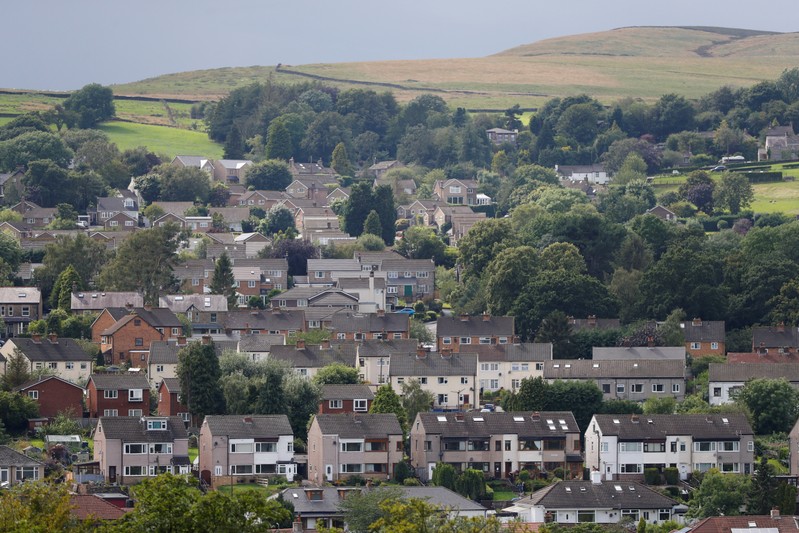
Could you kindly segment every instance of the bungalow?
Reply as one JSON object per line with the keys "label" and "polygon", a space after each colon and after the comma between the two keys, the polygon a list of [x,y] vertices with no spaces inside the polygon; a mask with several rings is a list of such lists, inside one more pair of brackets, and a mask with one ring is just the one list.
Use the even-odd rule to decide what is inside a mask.
{"label": "bungalow", "polygon": [[40,462],[14,450],[8,446],[0,445],[0,488],[5,488],[26,481],[35,481],[44,479],[44,463]]}
{"label": "bungalow", "polygon": [[664,221],[675,222],[677,221],[677,215],[672,211],[660,205],[656,205],[656,206],[648,210],[647,210],[645,214],[649,214],[657,217]]}

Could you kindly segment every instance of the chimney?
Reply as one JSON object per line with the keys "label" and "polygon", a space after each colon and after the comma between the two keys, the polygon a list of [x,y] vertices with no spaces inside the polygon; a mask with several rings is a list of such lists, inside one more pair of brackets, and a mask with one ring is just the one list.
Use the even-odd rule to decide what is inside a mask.
{"label": "chimney", "polygon": [[72,286],[72,292],[77,292],[77,282],[73,281]]}
{"label": "chimney", "polygon": [[301,521],[299,516],[298,515],[296,519],[292,524],[292,533],[303,533],[304,529]]}
{"label": "chimney", "polygon": [[464,313],[460,315],[459,316],[460,321],[465,322],[467,322],[469,319],[469,315],[465,313]]}
{"label": "chimney", "polygon": [[700,318],[696,317],[698,318],[693,318],[692,322],[692,326],[696,327],[700,327],[702,326],[702,322],[701,318]]}
{"label": "chimney", "polygon": [[770,513],[770,517],[775,520],[779,520],[780,518],[780,512],[779,508],[775,506],[771,509]]}
{"label": "chimney", "polygon": [[125,307],[127,310],[132,311],[134,307],[132,302],[126,302]]}
{"label": "chimney", "polygon": [[602,474],[600,471],[596,470],[592,470],[590,475],[590,479],[592,484],[601,485],[602,481]]}
{"label": "chimney", "polygon": [[631,417],[631,421],[634,425],[635,424],[639,423],[639,418],[637,414],[632,414]]}
{"label": "chimney", "polygon": [[416,353],[416,358],[419,359],[425,359],[427,356],[427,351],[426,349],[422,347],[418,347]]}
{"label": "chimney", "polygon": [[246,424],[253,424],[253,418],[249,416],[243,418],[243,422]]}
{"label": "chimney", "polygon": [[440,353],[441,358],[444,359],[450,359],[452,356],[452,350],[450,349],[442,349]]}
{"label": "chimney", "polygon": [[597,326],[597,320],[596,315],[588,315],[587,320],[588,326],[593,327]]}
{"label": "chimney", "polygon": [[305,341],[302,339],[297,339],[296,344],[296,349],[298,350],[305,349]]}
{"label": "chimney", "polygon": [[187,344],[187,340],[186,336],[180,335],[182,336],[178,336],[176,342],[177,346],[184,346]]}
{"label": "chimney", "polygon": [[145,304],[144,306],[144,310],[149,311],[151,311],[153,309],[152,305],[148,304]]}
{"label": "chimney", "polygon": [[324,340],[322,340],[320,344],[320,348],[323,350],[328,350],[332,347],[331,346],[330,340],[326,339]]}
{"label": "chimney", "polygon": [[37,333],[33,334],[31,336],[33,343],[40,344],[42,339],[42,335]]}
{"label": "chimney", "polygon": [[201,339],[202,344],[205,345],[210,345],[212,342],[212,337],[209,335],[203,335]]}
{"label": "chimney", "polygon": [[280,314],[281,312],[281,308],[278,306],[274,306],[273,304],[272,309],[272,314]]}
{"label": "chimney", "polygon": [[254,310],[250,312],[250,315],[254,317],[257,317],[259,312]]}
{"label": "chimney", "polygon": [[536,411],[534,411],[531,416],[531,420],[534,421],[540,421],[540,412]]}
{"label": "chimney", "polygon": [[53,332],[48,334],[48,340],[49,340],[51,344],[58,344],[57,338],[58,338],[56,333]]}
{"label": "chimney", "polygon": [[647,336],[647,346],[650,347],[654,347],[655,345],[654,341],[654,337],[650,335],[651,336]]}
{"label": "chimney", "polygon": [[777,324],[776,329],[777,332],[782,333],[785,331],[785,326],[784,322],[781,322]]}
{"label": "chimney", "polygon": [[489,313],[485,312],[482,315],[482,320],[485,322],[487,322],[491,320],[491,316]]}
{"label": "chimney", "polygon": [[464,414],[462,413],[456,413],[455,416],[455,421],[460,422],[464,422]]}
{"label": "chimney", "polygon": [[385,310],[383,309],[377,309],[376,311],[376,315],[379,317],[384,317],[385,315]]}

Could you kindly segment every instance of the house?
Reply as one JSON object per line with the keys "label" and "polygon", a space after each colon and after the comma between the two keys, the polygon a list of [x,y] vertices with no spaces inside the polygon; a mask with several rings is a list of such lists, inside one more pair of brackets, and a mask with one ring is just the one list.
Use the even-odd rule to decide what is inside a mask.
{"label": "house", "polygon": [[514,513],[523,522],[541,523],[552,522],[559,524],[575,524],[583,522],[599,524],[617,524],[623,519],[630,519],[634,525],[641,519],[650,524],[660,524],[672,520],[682,522],[682,515],[688,510],[683,506],[679,506],[677,502],[655,490],[636,482],[614,483],[595,479],[591,481],[558,481],[534,493],[528,497],[515,501],[512,506],[502,509],[503,513]]}
{"label": "house", "polygon": [[360,262],[356,259],[308,259],[307,263],[308,281],[310,285],[332,285],[337,278],[341,275],[345,275],[350,276],[356,274],[360,274],[362,271]]}
{"label": "house", "polygon": [[[180,281],[180,289],[184,292],[189,292],[197,294],[205,294],[210,292],[210,286],[215,264],[213,259],[209,258],[205,259],[191,259],[184,262],[172,271],[176,279]],[[208,234],[210,236],[215,234]]]}
{"label": "house", "polygon": [[296,341],[296,345],[272,345],[269,359],[282,361],[291,367],[299,374],[305,377],[311,378],[322,368],[331,364],[339,363],[354,367],[355,363],[355,353],[353,345],[332,344],[328,341],[324,341],[319,345],[311,345],[300,339]]}
{"label": "house", "polygon": [[600,474],[606,480],[643,481],[645,470],[653,468],[662,473],[665,468],[677,469],[680,479],[685,480],[692,471],[704,472],[711,468],[716,468],[725,473],[752,474],[754,459],[754,437],[752,429],[744,414],[731,413],[727,414],[669,414],[631,415],[595,414],[585,431],[585,465]]}
{"label": "house", "polygon": [[467,349],[471,345],[509,344],[514,342],[515,337],[514,316],[493,316],[485,312],[483,315],[475,316],[464,314],[456,316],[440,316],[437,321],[437,350],[450,349],[456,352]]}
{"label": "house", "polygon": [[0,317],[5,325],[2,337],[6,338],[24,334],[30,322],[42,318],[42,299],[40,289],[33,287],[1,287],[0,292]]}
{"label": "house", "polygon": [[429,481],[437,463],[443,462],[451,465],[459,472],[469,469],[481,470],[486,477],[509,478],[513,473],[526,470],[535,475],[560,469],[566,469],[564,474],[570,478],[581,478],[583,461],[580,442],[581,433],[571,412],[486,412],[446,413],[420,412],[413,421],[410,433],[411,463],[422,480]]}
{"label": "house", "polygon": [[558,175],[573,182],[587,181],[588,183],[601,184],[608,184],[611,178],[610,173],[606,171],[603,163],[588,165],[556,165],[555,170]]}
{"label": "house", "polygon": [[491,198],[483,194],[478,193],[479,183],[475,180],[471,180],[449,179],[436,181],[433,192],[435,197],[440,201],[448,204],[472,206],[481,205],[491,205]]}
{"label": "house", "polygon": [[214,170],[213,161],[203,156],[183,155],[176,155],[172,160],[171,165],[180,168],[189,167],[198,168],[212,175]]}
{"label": "house", "polygon": [[799,476],[799,420],[796,421],[789,433],[789,460],[790,475],[795,476]]}
{"label": "house", "polygon": [[127,509],[119,507],[95,494],[70,494],[70,513],[73,518],[81,522],[88,521],[95,524],[119,519],[123,517],[127,514]]}
{"label": "house", "polygon": [[[103,197],[97,198],[97,205],[86,212],[90,218],[90,224],[94,226],[103,226],[107,229],[128,229],[125,224],[118,222],[123,221],[133,220],[132,228],[138,226],[138,201],[132,196],[121,196]],[[112,220],[117,220],[118,224],[108,224]],[[122,214],[125,218],[114,218]]]}
{"label": "house", "polygon": [[726,354],[725,340],[725,321],[704,321],[700,318],[695,318],[693,320],[679,323],[685,339],[685,347],[692,357],[698,357],[714,355],[723,356]]}
{"label": "house", "polygon": [[149,415],[150,397],[150,385],[143,373],[123,373],[92,374],[86,387],[86,406],[90,418],[123,416],[138,417]]}
{"label": "house", "polygon": [[[303,488],[288,488],[281,492],[282,499],[292,502],[294,508],[295,524],[302,531],[315,531],[323,527],[344,527],[344,512],[339,506],[349,495],[374,490],[369,487],[327,486],[310,486]],[[488,517],[488,509],[444,487],[434,486],[398,486],[404,499],[419,499],[447,511],[450,517]]]}
{"label": "house", "polygon": [[332,318],[331,328],[336,340],[350,340],[361,341],[369,339],[408,339],[410,332],[410,321],[408,315],[403,313],[386,313],[382,310],[376,310],[378,312],[366,314],[344,311],[334,314]]}
{"label": "house", "polygon": [[179,337],[175,342],[163,341],[152,341],[148,353],[146,373],[151,389],[156,389],[163,379],[172,378],[177,378],[178,353],[181,349],[187,346],[187,339],[184,337]]}
{"label": "house", "polygon": [[433,224],[433,216],[438,206],[439,202],[430,200],[416,200],[407,205],[401,205],[397,207],[397,220],[405,219],[409,221],[410,225],[420,225],[429,226]]}
{"label": "house", "polygon": [[380,180],[389,170],[394,169],[404,168],[406,166],[404,164],[396,160],[391,160],[387,161],[376,162],[367,169],[373,176],[375,180]]}
{"label": "house", "polygon": [[73,291],[71,295],[71,310],[73,314],[93,314],[100,313],[107,308],[125,308],[127,307],[140,308],[144,306],[143,296],[137,292],[109,292]]}
{"label": "house", "polygon": [[685,360],[666,359],[668,360],[554,360],[544,362],[544,379],[549,381],[566,380],[594,381],[602,391],[604,400],[623,399],[642,402],[651,397],[674,397],[678,402],[684,398],[685,388]]}
{"label": "house", "polygon": [[479,222],[486,220],[486,214],[481,212],[480,213],[458,214],[453,214],[451,217],[451,227],[447,232],[450,238],[450,245],[457,246],[457,243],[471,230],[473,226]]}
{"label": "house", "polygon": [[284,476],[291,482],[298,471],[294,456],[294,436],[287,415],[210,415],[206,416],[200,429],[198,441],[200,478],[214,488],[223,485],[229,485],[239,481],[278,475]]}
{"label": "house", "polygon": [[179,401],[181,390],[179,378],[174,377],[162,379],[157,389],[158,393],[158,412],[159,416],[177,416],[187,424],[190,422],[190,414],[186,405]]}
{"label": "house", "polygon": [[319,414],[367,413],[369,410],[374,399],[374,395],[370,387],[364,384],[351,384],[347,385],[322,385],[322,394],[319,406]]}
{"label": "house", "polygon": [[8,446],[0,445],[0,487],[5,488],[26,481],[35,481],[44,479],[44,463],[40,462],[14,450]]}
{"label": "house", "polygon": [[481,393],[487,391],[509,390],[514,391],[520,387],[522,380],[528,377],[543,377],[544,362],[552,360],[553,347],[551,343],[519,343],[517,344],[479,344],[470,346],[469,351],[478,354],[478,367],[477,378]]}
{"label": "house", "polygon": [[56,208],[43,208],[32,202],[28,201],[23,201],[11,207],[11,209],[22,214],[22,222],[32,228],[43,228],[51,223],[55,220],[57,211]]}
{"label": "house", "polygon": [[518,130],[509,130],[501,128],[493,128],[485,130],[490,142],[495,145],[510,144],[516,144],[518,134]]}
{"label": "house", "polygon": [[771,533],[796,533],[799,527],[795,516],[781,516],[779,508],[773,508],[770,515],[716,516],[706,518],[691,526],[684,529],[686,533],[739,533],[761,531],[767,531]]}
{"label": "house", "polygon": [[[386,273],[386,294],[387,304],[398,305],[400,298],[407,303],[424,299],[434,295],[435,287],[435,265],[432,259],[408,259],[402,258],[396,259],[389,258],[381,260],[379,270]],[[362,264],[362,269],[366,269],[366,265]]]}
{"label": "house", "polygon": [[230,336],[238,336],[254,334],[261,334],[280,335],[287,337],[305,329],[305,318],[302,310],[286,310],[274,306],[271,310],[241,310],[228,312],[224,326],[226,334]]}
{"label": "house", "polygon": [[711,363],[708,369],[709,402],[712,406],[725,404],[734,402],[735,396],[749,380],[762,378],[767,379],[785,379],[795,388],[799,388],[799,367],[794,363]]}
{"label": "house", "polygon": [[379,310],[386,310],[386,277],[377,275],[373,272],[365,273],[349,277],[341,276],[336,282],[336,286],[347,293],[356,297],[358,303],[357,310],[362,313],[375,313]]}
{"label": "house", "polygon": [[773,327],[763,326],[765,327],[757,326],[752,328],[753,340],[753,351],[763,354],[767,354],[771,352],[776,352],[780,354],[796,354],[799,347],[799,328],[787,326],[781,323]]}
{"label": "house", "polygon": [[31,374],[42,371],[46,371],[61,378],[74,383],[85,383],[91,374],[94,357],[90,356],[74,339],[64,338],[58,338],[56,334],[52,333],[44,340],[40,334],[35,334],[28,338],[17,337],[10,339],[0,348],[0,352],[7,360],[16,353],[21,354],[27,363],[28,369]]}
{"label": "house", "polygon": [[[418,343],[417,339],[365,339],[355,344],[358,369],[360,378],[364,383],[380,385],[388,382],[390,361],[392,357],[415,357]],[[351,341],[344,340],[334,342],[347,344]]]}
{"label": "house", "polygon": [[758,161],[778,161],[795,159],[799,158],[799,137],[794,132],[792,124],[787,126],[777,126],[769,128],[765,134],[764,146],[758,150]]}
{"label": "house", "polygon": [[249,208],[233,207],[210,207],[208,214],[212,219],[214,215],[221,216],[225,228],[231,232],[241,233],[243,231],[241,221],[249,219]]}
{"label": "house", "polygon": [[36,401],[39,407],[39,417],[50,419],[63,412],[70,412],[72,417],[81,417],[83,413],[84,388],[72,382],[53,375],[46,375],[27,382],[15,388],[14,391]]}
{"label": "house", "polygon": [[146,368],[151,342],[174,339],[183,336],[183,327],[176,315],[166,308],[154,308],[146,306],[142,308],[107,308],[95,320],[92,325],[92,340],[99,343],[101,352],[108,364],[120,365],[128,363],[135,368]]}
{"label": "house", "polygon": [[257,334],[242,335],[239,340],[236,349],[237,353],[245,355],[249,359],[253,361],[266,360],[271,352],[272,345],[285,345],[285,337],[281,335]]}
{"label": "house", "polygon": [[188,455],[188,435],[183,422],[179,417],[119,416],[110,417],[102,416],[98,422],[94,437],[94,460],[100,462],[100,469],[107,483],[126,485],[134,484],[163,473],[190,474],[191,465]]}
{"label": "house", "polygon": [[286,194],[281,192],[261,190],[251,190],[243,193],[242,195],[235,199],[235,205],[242,207],[253,208],[257,207],[267,211],[282,200],[286,198]]}
{"label": "house", "polygon": [[178,316],[182,315],[191,322],[192,334],[202,335],[220,333],[228,308],[228,301],[224,295],[202,294],[188,294],[186,295],[169,295],[160,297],[158,306],[167,308]]}
{"label": "house", "polygon": [[438,353],[432,353],[420,347],[414,356],[394,357],[390,361],[388,382],[397,393],[401,393],[403,384],[413,379],[418,380],[422,388],[433,394],[434,400],[433,408],[443,410],[457,410],[468,409],[479,400],[477,384],[477,355],[473,353],[454,353],[448,350],[444,350]]}
{"label": "house", "polygon": [[22,181],[25,175],[25,168],[21,166],[12,171],[7,173],[0,173],[0,203],[7,205],[18,202],[24,195],[25,187]]}
{"label": "house", "polygon": [[669,360],[686,362],[686,351],[684,347],[669,347],[648,346],[644,347],[592,347],[592,359],[595,361],[633,361],[640,362],[650,360]]}
{"label": "house", "polygon": [[341,289],[329,287],[294,287],[275,296],[273,300],[279,307],[292,308],[322,307],[354,310],[358,309],[358,300],[357,296],[348,293]]}
{"label": "house", "polygon": [[573,333],[585,330],[596,330],[619,329],[621,328],[621,323],[619,318],[597,318],[596,315],[590,315],[584,319],[572,317],[568,319],[570,325]]}
{"label": "house", "polygon": [[367,478],[384,480],[393,476],[396,465],[403,460],[404,447],[403,442],[403,431],[395,414],[320,414],[313,417],[308,434],[308,479],[316,484],[338,481],[356,475]]}
{"label": "house", "polygon": [[677,215],[672,211],[660,205],[656,205],[656,206],[647,210],[644,214],[649,214],[657,217],[664,221],[675,222],[677,221]]}
{"label": "house", "polygon": [[252,166],[253,162],[249,160],[235,160],[222,159],[213,161],[213,169],[212,174],[215,181],[221,182],[227,184],[246,184],[246,172],[248,168]]}

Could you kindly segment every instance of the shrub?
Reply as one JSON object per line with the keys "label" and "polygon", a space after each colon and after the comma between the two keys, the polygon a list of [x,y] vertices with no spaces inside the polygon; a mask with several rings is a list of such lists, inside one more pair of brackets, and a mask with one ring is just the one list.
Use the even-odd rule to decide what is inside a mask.
{"label": "shrub", "polygon": [[519,474],[519,478],[522,482],[526,482],[530,480],[530,472],[527,470],[522,470]]}
{"label": "shrub", "polygon": [[646,485],[656,485],[660,484],[660,479],[661,477],[659,471],[655,468],[646,468],[644,471],[644,477]]}
{"label": "shrub", "polygon": [[394,470],[394,476],[395,480],[399,483],[404,483],[406,479],[413,477],[413,470],[411,466],[405,461],[400,461],[396,466]]}
{"label": "shrub", "polygon": [[402,484],[405,486],[421,486],[421,484],[420,480],[414,477],[408,477],[403,480]]}
{"label": "shrub", "polygon": [[424,320],[425,322],[429,322],[436,321],[438,317],[438,314],[434,311],[429,311],[423,316],[425,316]]}
{"label": "shrub", "polygon": [[677,468],[669,467],[670,468],[665,468],[663,472],[666,484],[671,485],[676,485],[679,480],[679,474]]}
{"label": "shrub", "polygon": [[422,301],[418,301],[414,304],[413,308],[415,312],[421,314],[425,313],[425,305]]}
{"label": "shrub", "polygon": [[359,475],[355,474],[350,476],[345,480],[344,484],[348,486],[362,486],[366,484],[365,479]]}

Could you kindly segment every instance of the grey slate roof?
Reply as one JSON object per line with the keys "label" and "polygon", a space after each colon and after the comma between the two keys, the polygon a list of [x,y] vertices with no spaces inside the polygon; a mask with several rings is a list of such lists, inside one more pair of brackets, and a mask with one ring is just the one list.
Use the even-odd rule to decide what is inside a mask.
{"label": "grey slate roof", "polygon": [[791,363],[713,363],[709,365],[709,375],[708,377],[710,382],[743,382],[757,378],[778,379],[783,378],[791,382],[799,382],[799,365]]}
{"label": "grey slate roof", "polygon": [[294,345],[273,345],[269,357],[289,363],[293,368],[320,368],[335,363],[340,363],[354,367],[355,363],[355,359],[354,355],[349,354],[347,350],[342,348],[343,345],[331,344],[330,349],[324,349],[318,345],[307,345],[302,348],[298,348]]}
{"label": "grey slate roof", "polygon": [[559,481],[534,493],[527,498],[517,501],[515,505],[540,505],[547,509],[655,509],[666,508],[670,509],[676,505],[676,501],[661,494],[640,483],[627,481],[623,482],[606,481],[599,483],[593,483],[589,481]]}
{"label": "grey slate roof", "polygon": [[279,415],[209,415],[205,417],[205,422],[212,435],[225,436],[232,438],[275,438],[286,435],[294,435],[286,414]]}
{"label": "grey slate roof", "polygon": [[631,441],[656,440],[662,441],[667,436],[689,435],[696,439],[740,440],[741,435],[752,435],[753,431],[744,414],[731,413],[729,414],[676,414],[666,415],[662,414],[642,415],[614,415],[598,414],[593,417],[604,435],[616,435],[620,440]]}
{"label": "grey slate roof", "polygon": [[259,335],[242,335],[237,347],[239,352],[270,352],[273,345],[285,345],[285,337],[281,335],[257,334]]}
{"label": "grey slate roof", "polygon": [[172,343],[165,341],[153,341],[150,346],[149,363],[152,364],[178,364],[178,353],[181,348],[176,343]]}
{"label": "grey slate roof", "polygon": [[514,317],[510,316],[499,317],[487,315],[481,315],[477,316],[440,316],[437,321],[437,337],[474,336],[512,336],[514,333]]}
{"label": "grey slate roof", "polygon": [[365,399],[370,400],[374,399],[374,395],[368,385],[360,384],[350,384],[344,385],[334,384],[322,385],[322,400],[333,400],[338,399],[342,400],[361,399]]}
{"label": "grey slate roof", "polygon": [[21,467],[30,466],[43,466],[41,462],[31,458],[4,445],[0,445],[0,466],[4,467],[13,466]]}
{"label": "grey slate roof", "polygon": [[159,306],[170,309],[174,313],[184,313],[193,305],[198,311],[219,312],[224,312],[228,311],[228,303],[225,295],[201,294],[189,294],[185,295],[170,295],[159,297]]}
{"label": "grey slate roof", "polygon": [[395,413],[381,414],[359,414],[345,413],[343,414],[318,414],[315,418],[323,435],[336,435],[340,438],[385,438],[390,435],[402,435],[402,429]]}
{"label": "grey slate roof", "polygon": [[8,341],[11,342],[25,354],[29,361],[36,362],[82,361],[91,361],[95,359],[86,353],[74,339],[66,338],[57,338],[54,343],[47,338],[42,338],[40,342],[36,342],[31,338],[26,338],[16,337]]}
{"label": "grey slate roof", "polygon": [[774,327],[753,327],[753,347],[756,349],[762,345],[764,347],[795,347],[799,346],[799,331],[796,327],[786,326],[783,327],[778,326]]}
{"label": "grey slate roof", "polygon": [[477,371],[477,355],[473,353],[453,353],[449,356],[443,356],[437,353],[430,353],[421,358],[416,355],[396,356],[391,358],[389,373],[391,377],[402,376],[418,377],[423,376],[475,376]]}
{"label": "grey slate roof", "polygon": [[686,351],[684,346],[677,347],[592,347],[592,357],[594,361],[637,361],[641,362],[651,360],[674,360],[685,361],[686,357]]}
{"label": "grey slate roof", "polygon": [[308,259],[307,264],[307,268],[308,272],[325,271],[355,271],[360,272],[361,268],[360,264],[357,260],[343,259]]}
{"label": "grey slate roof", "polygon": [[681,323],[682,331],[686,342],[724,342],[726,334],[724,321],[710,321],[698,320],[686,321]]}
{"label": "grey slate roof", "polygon": [[[106,439],[120,440],[124,442],[144,442],[151,443],[170,442],[176,439],[187,439],[188,435],[183,421],[178,416],[164,417],[127,417],[120,416],[116,417],[100,417],[98,424],[102,425],[104,435]],[[147,430],[146,418],[153,419],[167,419],[167,430]]]}
{"label": "grey slate roof", "polygon": [[229,311],[226,318],[225,329],[263,329],[271,331],[295,330],[299,331],[303,329],[304,323],[304,315],[302,310],[278,310],[250,311],[245,310],[241,311]]}
{"label": "grey slate roof", "polygon": [[575,318],[571,317],[568,319],[574,333],[583,330],[595,330],[617,329],[621,327],[621,323],[619,318]]}
{"label": "grey slate roof", "polygon": [[110,373],[106,374],[91,374],[89,381],[94,383],[96,390],[118,390],[141,389],[145,389],[149,390],[149,383],[146,377],[143,373]]}
{"label": "grey slate roof", "polygon": [[175,393],[180,394],[181,391],[180,380],[179,378],[162,378],[162,382],[170,393]]}
{"label": "grey slate roof", "polygon": [[387,313],[381,317],[376,314],[363,314],[351,312],[337,313],[333,316],[331,329],[336,332],[379,332],[383,331],[390,332],[409,332],[410,324],[408,315],[401,313]]}
{"label": "grey slate roof", "polygon": [[477,353],[479,362],[538,362],[547,361],[552,359],[552,343],[521,343],[519,344],[501,344],[487,345],[473,344],[468,347],[469,351]]}
{"label": "grey slate roof", "polygon": [[135,307],[142,307],[144,303],[142,295],[137,292],[107,292],[85,291],[78,291],[71,294],[71,308],[73,311],[86,310],[92,310],[108,308],[124,308],[129,304]]}
{"label": "grey slate roof", "polygon": [[[382,357],[395,355],[412,356],[416,354],[418,342],[416,339],[384,339],[380,340],[372,339],[357,342],[357,354],[361,357]],[[351,343],[353,341],[342,341],[342,344]]]}
{"label": "grey slate roof", "polygon": [[0,287],[0,303],[29,303],[32,305],[37,305],[41,300],[41,293],[38,288],[30,287]]}
{"label": "grey slate roof", "polygon": [[494,435],[516,435],[533,438],[563,437],[567,434],[581,433],[572,413],[567,411],[551,411],[536,413],[529,411],[523,412],[491,412],[441,413],[423,412],[418,415],[424,426],[426,435],[439,434],[446,438],[487,437]]}
{"label": "grey slate roof", "polygon": [[583,379],[616,378],[684,378],[685,374],[685,362],[680,360],[606,360],[602,361],[582,360],[555,360],[544,362],[544,379]]}

